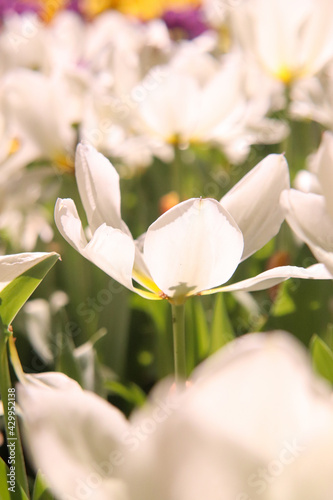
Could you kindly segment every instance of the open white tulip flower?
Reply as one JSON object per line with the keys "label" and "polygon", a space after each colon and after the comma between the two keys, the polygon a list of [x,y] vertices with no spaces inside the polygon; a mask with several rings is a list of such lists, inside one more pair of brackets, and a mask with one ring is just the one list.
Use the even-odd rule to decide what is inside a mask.
{"label": "open white tulip flower", "polygon": [[18,402],[23,421],[26,444],[36,467],[41,470],[58,500],[200,500],[207,498],[214,500],[327,500],[333,497],[333,463],[331,458],[333,442],[333,409],[331,388],[314,374],[305,349],[286,331],[248,334],[230,343],[194,371],[191,386],[182,392],[173,391],[165,380],[153,390],[148,404],[134,413],[128,422],[119,410],[91,392],[83,391],[77,383],[60,373],[26,377],[18,389]]}
{"label": "open white tulip flower", "polygon": [[297,79],[317,73],[333,57],[333,3],[329,0],[322,0],[318,1],[312,0],[249,0],[241,3],[235,8],[229,10],[234,26],[234,32],[236,39],[240,40],[245,50],[252,54],[268,72],[280,80],[288,84]]}
{"label": "open white tulip flower", "polygon": [[319,188],[320,194],[309,192],[307,193],[292,189],[284,191],[281,196],[281,204],[286,215],[286,220],[297,236],[308,245],[315,257],[324,264],[331,274],[333,274],[333,202],[332,198],[333,186],[333,137],[331,133],[326,132],[316,156],[316,174],[316,178]]}
{"label": "open white tulip flower", "polygon": [[182,304],[189,296],[226,291],[246,290],[251,291],[264,289],[275,285],[290,277],[328,279],[332,277],[322,265],[316,265],[306,269],[293,266],[285,266],[271,269],[249,279],[227,286],[221,286],[231,278],[240,262],[262,247],[277,233],[284,218],[279,202],[281,192],[289,187],[289,176],[287,164],[283,155],[269,155],[253,169],[220,200],[196,198],[179,203],[156,220],[140,238],[134,240],[120,213],[120,201],[119,176],[108,160],[90,145],[80,144],[77,149],[75,170],[79,192],[87,217],[92,237],[87,241],[74,201],[70,199],[58,199],[55,208],[55,221],[63,237],[81,254],[127,288],[146,298],[156,300],[167,299],[174,304]]}

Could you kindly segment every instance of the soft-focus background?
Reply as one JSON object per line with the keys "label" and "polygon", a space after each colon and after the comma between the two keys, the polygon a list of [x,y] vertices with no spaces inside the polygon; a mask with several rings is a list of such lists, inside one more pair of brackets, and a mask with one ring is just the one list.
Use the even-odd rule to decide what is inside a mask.
{"label": "soft-focus background", "polygon": [[[323,132],[333,130],[333,4],[321,1],[205,0],[143,1],[119,0],[28,1],[0,0],[0,255],[31,251],[57,251],[61,258],[17,317],[13,326],[18,351],[26,373],[60,370],[111,401],[127,413],[142,403],[152,385],[173,370],[171,316],[167,301],[153,303],[127,291],[72,249],[58,232],[52,216],[57,197],[74,199],[84,218],[74,174],[74,156],[77,143],[85,139],[111,160],[121,177],[122,215],[135,238],[141,235],[156,218],[178,202],[195,196],[219,199],[258,162],[270,153],[284,153],[289,165],[292,185],[303,191],[318,192],[315,175]],[[331,281],[290,280],[275,288],[250,294],[243,292],[193,298],[186,303],[186,323],[188,371],[234,337],[248,332],[287,329],[307,346],[315,333],[333,348],[333,302]],[[275,266],[291,264],[306,267],[316,262],[309,249],[294,236],[285,222],[277,236],[238,268],[233,280],[244,279]]]}

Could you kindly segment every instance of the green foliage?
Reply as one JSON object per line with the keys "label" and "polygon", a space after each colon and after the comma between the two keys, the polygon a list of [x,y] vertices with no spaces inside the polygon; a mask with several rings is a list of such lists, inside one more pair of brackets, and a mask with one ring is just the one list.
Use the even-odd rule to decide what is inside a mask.
{"label": "green foliage", "polygon": [[38,471],[35,482],[33,491],[32,500],[54,500],[54,497],[50,492],[47,486],[44,481],[41,471]]}
{"label": "green foliage", "polygon": [[146,399],[146,395],[140,387],[134,383],[130,383],[126,385],[116,381],[108,381],[105,383],[105,387],[110,394],[115,395],[122,397],[126,401],[136,407],[141,406],[145,403]]}
{"label": "green foliage", "polygon": [[[16,480],[14,480],[15,484],[13,487],[11,483],[7,483],[10,479],[10,471],[8,467],[0,457],[0,496],[1,500],[28,500],[28,497]],[[36,500],[49,500],[47,499],[42,499],[40,496],[39,499],[33,499]],[[11,490],[8,489],[11,488]]]}
{"label": "green foliage", "polygon": [[310,348],[312,356],[313,366],[316,372],[324,378],[333,385],[333,352],[325,342],[318,336],[314,335],[312,339],[311,338]]}
{"label": "green foliage", "polygon": [[217,294],[215,304],[211,329],[211,342],[210,347],[209,354],[212,354],[219,349],[225,345],[235,337],[233,328],[230,320],[228,314],[225,304],[224,295],[221,293]]}
{"label": "green foliage", "polygon": [[42,280],[51,268],[59,258],[59,254],[50,254],[43,260],[10,282],[0,293],[0,316],[4,325],[9,326],[19,311]]}

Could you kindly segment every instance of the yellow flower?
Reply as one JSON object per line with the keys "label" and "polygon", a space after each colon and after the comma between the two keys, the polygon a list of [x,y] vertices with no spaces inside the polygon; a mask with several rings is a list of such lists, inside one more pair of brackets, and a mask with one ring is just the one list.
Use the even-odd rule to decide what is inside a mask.
{"label": "yellow flower", "polygon": [[89,17],[93,17],[105,10],[110,8],[114,8],[127,15],[139,18],[143,20],[147,20],[162,16],[165,11],[181,9],[191,7],[196,7],[201,4],[201,0],[121,0],[82,0],[82,9]]}

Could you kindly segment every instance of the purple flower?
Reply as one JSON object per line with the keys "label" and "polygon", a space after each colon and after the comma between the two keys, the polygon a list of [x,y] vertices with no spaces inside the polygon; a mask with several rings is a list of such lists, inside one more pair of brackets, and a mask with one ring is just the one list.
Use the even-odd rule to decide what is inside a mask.
{"label": "purple flower", "polygon": [[189,9],[178,11],[174,11],[172,10],[164,12],[163,19],[170,30],[175,32],[179,31],[181,33],[181,37],[184,38],[192,39],[200,35],[209,28],[207,26],[205,23],[203,13],[199,7],[195,9]]}
{"label": "purple flower", "polygon": [[15,12],[19,14],[26,12],[37,12],[41,9],[37,2],[32,1],[12,0],[0,0],[0,17],[3,17],[6,13],[11,12]]}

